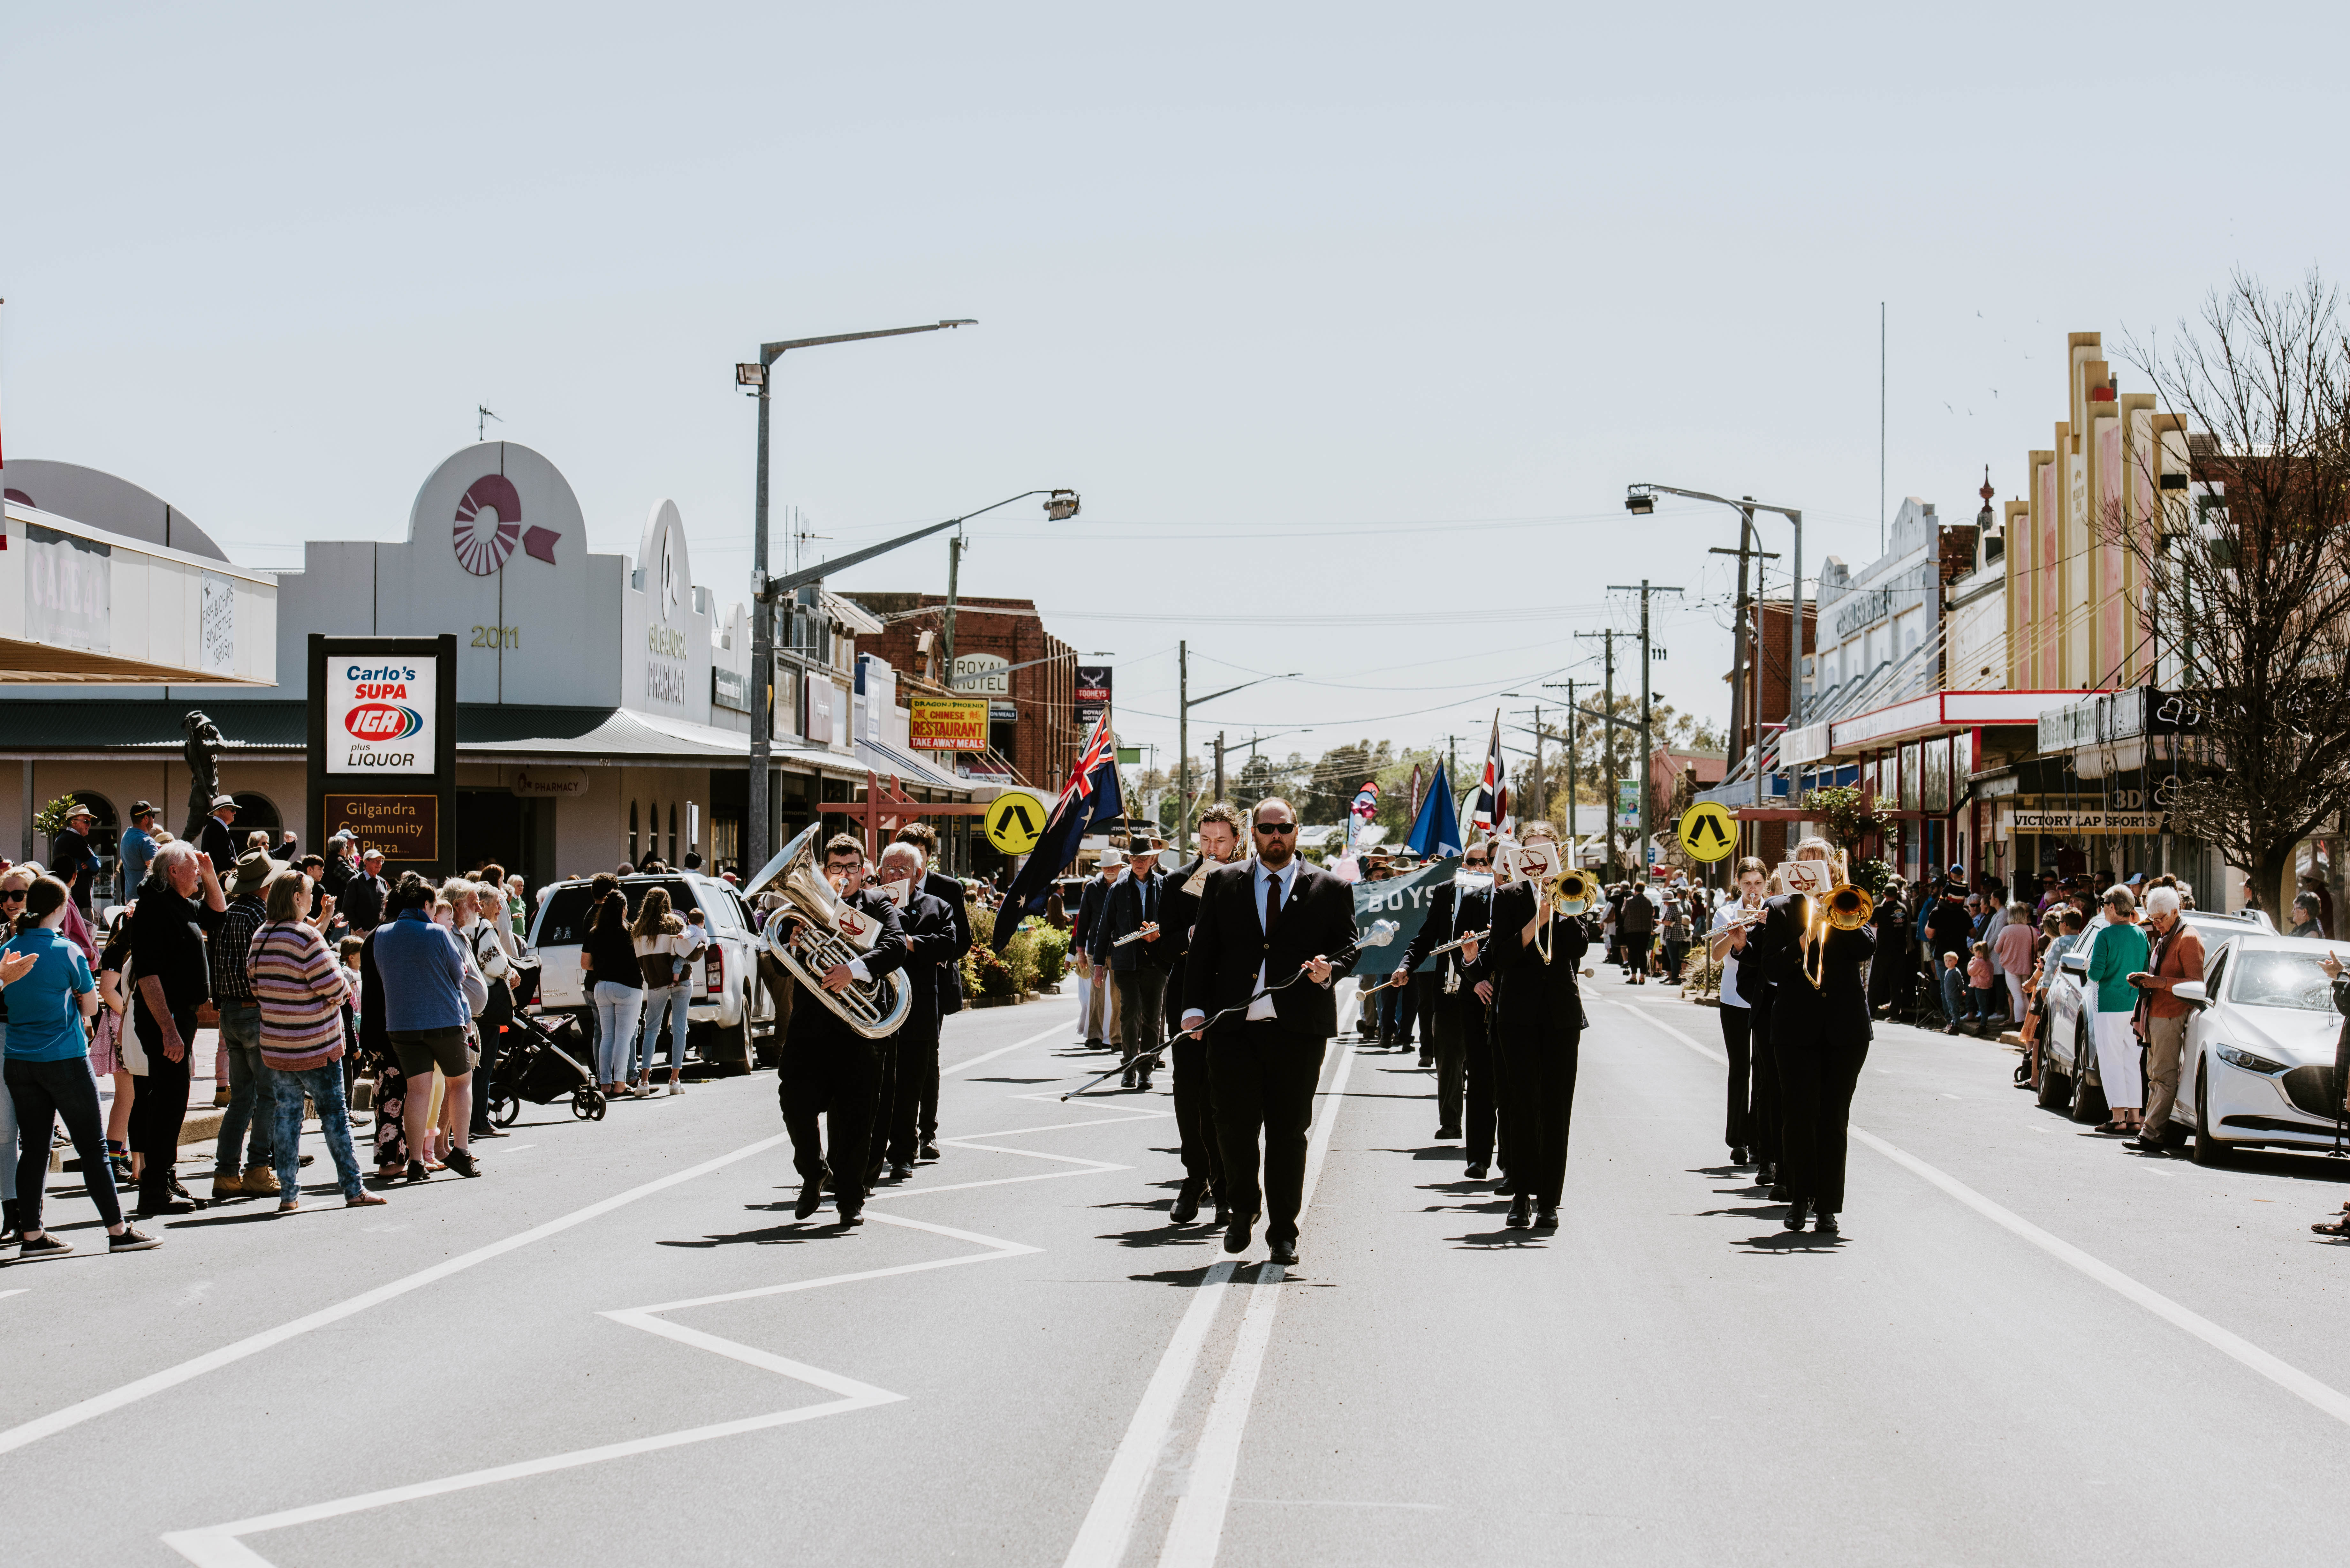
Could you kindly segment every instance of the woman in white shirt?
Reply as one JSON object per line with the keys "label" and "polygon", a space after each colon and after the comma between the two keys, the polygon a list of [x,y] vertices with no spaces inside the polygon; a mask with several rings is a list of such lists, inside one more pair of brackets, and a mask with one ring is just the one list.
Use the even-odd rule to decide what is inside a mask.
{"label": "woman in white shirt", "polygon": [[629,1092],[639,1096],[651,1095],[649,1072],[666,1019],[671,1035],[669,1093],[682,1093],[681,1071],[688,1029],[688,982],[702,949],[672,909],[669,891],[657,887],[647,890],[630,931],[644,979],[644,1017]]}
{"label": "woman in white shirt", "polygon": [[1739,956],[1750,933],[1741,920],[1751,920],[1761,911],[1767,872],[1760,858],[1745,857],[1736,864],[1736,897],[1725,899],[1715,913],[1709,936],[1709,954],[1721,964],[1720,996],[1721,1027],[1729,1061],[1725,1135],[1733,1166],[1747,1164],[1751,1152],[1761,1164],[1770,1165],[1776,1142],[1775,1130],[1763,1126],[1773,1096],[1763,1080],[1771,1074],[1767,1056],[1756,1054],[1754,1000],[1741,992]]}

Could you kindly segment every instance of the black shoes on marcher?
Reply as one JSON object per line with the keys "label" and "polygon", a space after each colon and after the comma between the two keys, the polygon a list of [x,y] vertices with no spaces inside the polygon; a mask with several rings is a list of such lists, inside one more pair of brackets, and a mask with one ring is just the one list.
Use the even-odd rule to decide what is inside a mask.
{"label": "black shoes on marcher", "polygon": [[820,1207],[822,1199],[822,1184],[820,1180],[810,1180],[804,1183],[795,1207],[795,1215],[796,1219],[804,1220],[815,1215]]}
{"label": "black shoes on marcher", "polygon": [[1557,1229],[1559,1222],[1558,1209],[1555,1204],[1544,1204],[1538,1209],[1534,1221],[1534,1228],[1538,1230],[1554,1231]]}
{"label": "black shoes on marcher", "polygon": [[1486,1180],[1490,1174],[1488,1166],[1482,1162],[1468,1164],[1464,1171],[1464,1179],[1475,1181]]}
{"label": "black shoes on marcher", "polygon": [[1298,1262],[1297,1241],[1295,1236],[1284,1238],[1268,1238],[1269,1262],[1293,1266]]}
{"label": "black shoes on marcher", "polygon": [[1731,1164],[1734,1167],[1743,1167],[1750,1163],[1748,1151],[1742,1145],[1731,1147],[1730,1157]]}
{"label": "black shoes on marcher", "polygon": [[1256,1216],[1253,1214],[1234,1215],[1227,1224],[1222,1247],[1227,1253],[1236,1254],[1246,1250],[1250,1243]]}
{"label": "black shoes on marcher", "polygon": [[1532,1223],[1533,1204],[1530,1195],[1519,1193],[1513,1199],[1505,1219],[1505,1226],[1512,1228],[1525,1228]]}
{"label": "black shoes on marcher", "polygon": [[1776,1168],[1774,1162],[1768,1159],[1762,1159],[1757,1162],[1752,1185],[1768,1188],[1775,1185]]}
{"label": "black shoes on marcher", "polygon": [[1788,1211],[1782,1220],[1783,1227],[1791,1231],[1799,1231],[1803,1230],[1808,1214],[1809,1203],[1804,1199],[1795,1199],[1791,1202]]}
{"label": "black shoes on marcher", "polygon": [[920,1162],[937,1162],[941,1157],[938,1144],[933,1140],[925,1139],[919,1147],[917,1159]]}
{"label": "black shoes on marcher", "polygon": [[1817,1216],[1814,1226],[1815,1233],[1831,1236],[1841,1235],[1836,1214],[1832,1211],[1822,1210]]}
{"label": "black shoes on marcher", "polygon": [[1170,1210],[1170,1222],[1180,1225],[1188,1225],[1197,1220],[1206,1184],[1187,1180],[1180,1187]]}

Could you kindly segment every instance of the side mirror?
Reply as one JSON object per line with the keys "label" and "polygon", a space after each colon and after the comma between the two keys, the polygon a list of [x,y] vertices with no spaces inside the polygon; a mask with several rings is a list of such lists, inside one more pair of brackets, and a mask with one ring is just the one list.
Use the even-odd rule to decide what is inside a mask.
{"label": "side mirror", "polygon": [[2172,988],[2172,994],[2178,1000],[2199,1007],[2208,1006],[2210,1000],[2207,986],[2202,981],[2182,981]]}
{"label": "side mirror", "polygon": [[2060,960],[2060,969],[2067,972],[2079,976],[2085,976],[2088,965],[2087,955],[2069,952]]}

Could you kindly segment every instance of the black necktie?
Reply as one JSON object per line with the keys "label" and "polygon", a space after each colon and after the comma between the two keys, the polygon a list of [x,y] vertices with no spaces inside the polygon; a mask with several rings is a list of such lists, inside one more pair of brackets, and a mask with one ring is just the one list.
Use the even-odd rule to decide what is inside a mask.
{"label": "black necktie", "polygon": [[1281,887],[1277,874],[1268,873],[1263,914],[1263,933],[1268,943],[1273,930],[1279,909],[1281,898]]}

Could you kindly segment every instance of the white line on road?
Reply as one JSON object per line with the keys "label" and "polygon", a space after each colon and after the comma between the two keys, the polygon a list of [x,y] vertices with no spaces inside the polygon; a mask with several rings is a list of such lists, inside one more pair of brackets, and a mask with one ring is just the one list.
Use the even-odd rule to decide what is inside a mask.
{"label": "white line on road", "polygon": [[788,1135],[779,1134],[593,1203],[570,1213],[152,1374],[0,1433],[0,1454],[12,1451],[311,1332],[619,1209],[629,1203],[757,1154],[785,1141]]}
{"label": "white line on road", "polygon": [[21,1287],[8,1290],[0,1290],[0,1299],[28,1293],[29,1287]]}
{"label": "white line on road", "polygon": [[1068,1025],[1067,1021],[1064,1021],[1026,1039],[992,1050],[941,1069],[941,1074],[951,1075],[985,1063],[1020,1049],[1043,1042]]}
{"label": "white line on road", "polygon": [[[1947,1173],[1857,1126],[1850,1127],[1852,1136],[2009,1231],[2234,1360],[2339,1421],[2350,1424],[2350,1397],[2002,1206]],[[1719,1064],[1727,1059],[1639,1008],[1616,1003]]]}
{"label": "white line on road", "polygon": [[[1228,1366],[1206,1417],[1190,1470],[1189,1485],[1179,1501],[1159,1560],[1161,1568],[1211,1568],[1217,1557],[1232,1497],[1243,1438],[1270,1341],[1285,1272],[1283,1265],[1267,1263],[1260,1268]],[[1325,1111],[1314,1131],[1301,1192],[1300,1217],[1307,1210],[1326,1157],[1356,1052],[1342,1042],[1340,1061],[1326,1096]]]}

